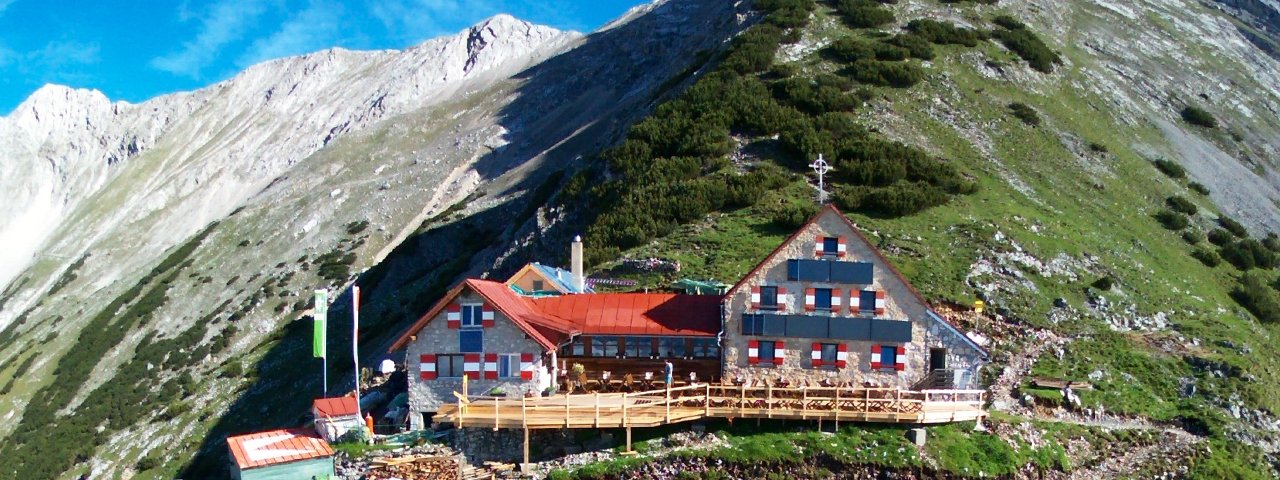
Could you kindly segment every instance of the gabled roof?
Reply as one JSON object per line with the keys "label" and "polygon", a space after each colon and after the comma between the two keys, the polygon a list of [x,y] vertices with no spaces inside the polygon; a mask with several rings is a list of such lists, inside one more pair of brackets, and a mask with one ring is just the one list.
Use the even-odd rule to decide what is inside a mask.
{"label": "gabled roof", "polygon": [[989,353],[934,310],[924,298],[904,276],[898,271],[894,265],[835,205],[827,204],[807,220],[802,226],[798,228],[785,240],[781,243],[726,293],[725,298],[729,298],[745,285],[748,279],[753,278],[765,265],[773,262],[774,258],[781,254],[784,248],[796,240],[802,232],[817,222],[820,217],[827,213],[833,213],[848,226],[858,240],[864,244],[874,253],[881,264],[888,268],[889,272],[906,286],[908,290],[919,303],[927,309],[930,319],[939,322],[958,335],[967,343],[983,355],[989,357]]}
{"label": "gabled roof", "polygon": [[610,293],[560,296],[533,299],[532,302],[543,314],[560,318],[573,324],[584,334],[615,335],[646,335],[716,336],[720,328],[720,304],[723,298],[717,295],[646,294],[640,293]]}
{"label": "gabled roof", "polygon": [[534,309],[529,300],[518,295],[505,284],[488,280],[468,279],[457,284],[426,313],[407,329],[387,351],[393,352],[402,348],[410,342],[413,336],[435,318],[464,291],[469,289],[475,292],[494,308],[499,311],[544,348],[552,349],[578,332],[574,325],[561,319],[544,315]]}
{"label": "gabled roof", "polygon": [[328,443],[321,438],[313,431],[302,429],[284,429],[252,433],[227,438],[228,449],[240,470],[333,456],[334,452]]}
{"label": "gabled roof", "polygon": [[[547,283],[548,289],[564,294],[593,293],[594,289],[584,281],[584,289],[580,290],[575,287],[571,271],[534,262],[527,264],[508,279],[507,283],[511,288],[516,289],[515,281],[527,273],[536,275]],[[540,292],[521,292],[528,295],[534,295]]]}
{"label": "gabled roof", "polygon": [[313,410],[318,418],[351,416],[359,414],[358,403],[354,397],[348,396],[343,397],[325,398],[314,399],[313,404]]}

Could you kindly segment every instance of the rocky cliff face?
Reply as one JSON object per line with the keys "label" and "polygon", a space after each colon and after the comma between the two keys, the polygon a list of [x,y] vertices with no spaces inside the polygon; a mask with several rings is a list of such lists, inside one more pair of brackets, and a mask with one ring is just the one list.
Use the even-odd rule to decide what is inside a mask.
{"label": "rocky cliff face", "polygon": [[[81,205],[123,173],[122,184],[146,176],[154,184],[130,192],[123,205],[110,206],[117,214],[162,205],[182,227],[166,228],[171,234],[145,240],[143,244],[164,248],[231,211],[279,175],[343,134],[358,131],[387,117],[438,104],[484,88],[561,50],[581,37],[578,33],[557,31],[500,14],[453,37],[437,39],[403,51],[357,52],[336,49],[259,64],[231,79],[199,91],[164,96],[136,105],[110,101],[98,92],[46,85],[0,122],[0,149],[7,153],[0,163],[7,173],[0,186],[14,201],[0,207],[0,237],[8,247],[0,257],[0,284],[6,284],[31,263],[37,252],[49,252],[52,242],[58,247],[55,255],[78,256],[86,245],[73,241],[64,245],[51,236]],[[77,222],[76,229],[102,233],[120,224],[121,218],[92,219],[92,228]],[[141,162],[125,162],[153,150],[157,171],[134,175]]]}

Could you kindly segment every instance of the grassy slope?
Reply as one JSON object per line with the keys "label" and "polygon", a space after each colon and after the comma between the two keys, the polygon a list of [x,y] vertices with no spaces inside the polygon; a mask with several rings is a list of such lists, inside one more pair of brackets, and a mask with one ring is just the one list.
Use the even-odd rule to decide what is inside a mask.
{"label": "grassy slope", "polygon": [[[1163,143],[1160,133],[1147,125],[1124,126],[1109,116],[1102,99],[1075,86],[1088,81],[1078,69],[1062,68],[1031,90],[1014,83],[982,77],[975,62],[966,62],[959,47],[939,47],[927,83],[908,90],[878,89],[873,114],[864,114],[865,123],[941,154],[978,178],[982,190],[911,217],[889,220],[850,214],[853,220],[876,237],[906,276],[928,297],[968,304],[977,293],[964,282],[973,261],[1010,246],[994,240],[997,230],[1044,262],[1062,254],[1076,260],[1095,255],[1097,264],[1086,270],[1077,269],[1078,278],[1028,276],[1037,289],[999,297],[994,303],[1026,322],[1075,338],[1061,361],[1051,358],[1036,363],[1033,374],[1080,378],[1097,369],[1108,373],[1096,390],[1082,394],[1086,406],[1104,406],[1108,411],[1160,420],[1190,417],[1214,423],[1224,420],[1214,403],[1238,393],[1247,407],[1278,411],[1280,400],[1268,393],[1280,389],[1275,326],[1262,326],[1228,296],[1238,272],[1228,265],[1208,269],[1189,256],[1192,247],[1150,218],[1167,196],[1177,194],[1194,199],[1203,208],[1193,223],[1205,229],[1215,214],[1211,202],[1159,173],[1132,146]],[[767,205],[781,201],[808,202],[812,192],[800,182],[751,208],[715,215],[625,255],[678,259],[684,268],[680,277],[712,278],[732,284],[790,232],[770,224]],[[1143,317],[1165,311],[1174,330],[1199,343],[1168,352],[1150,345],[1178,337],[1171,331],[1117,333],[1095,316],[1085,314],[1057,325],[1048,319],[1054,298],[1064,298],[1075,309],[1085,310],[1087,285],[1099,276],[1112,275],[1118,287],[1101,295]],[[1234,365],[1257,380],[1222,379],[1194,371],[1183,359],[1192,355]],[[1039,128],[1028,127],[1009,114],[1007,104],[1017,101],[1034,107],[1046,122]],[[1019,70],[1028,67],[994,43],[980,45],[981,57]],[[1178,377],[1196,378],[1200,394],[1190,399],[1178,398]],[[938,119],[940,109],[978,127],[966,132]],[[1250,459],[1219,455],[1212,460],[1231,466],[1248,466]],[[1254,353],[1247,358],[1217,343],[1223,341],[1251,347]],[[1082,52],[1068,48],[1062,52],[1078,66],[1090,61]],[[799,61],[806,72],[824,68],[813,54]],[[658,287],[672,278],[640,277],[645,286]],[[815,25],[831,30],[821,7]],[[1090,141],[1107,147],[1108,153],[1089,152]],[[978,145],[988,141],[993,159],[985,158]],[[1028,192],[1015,189],[1011,176],[1031,188]],[[941,464],[963,465],[964,460],[951,458]],[[995,349],[1018,348],[1008,343]]]}

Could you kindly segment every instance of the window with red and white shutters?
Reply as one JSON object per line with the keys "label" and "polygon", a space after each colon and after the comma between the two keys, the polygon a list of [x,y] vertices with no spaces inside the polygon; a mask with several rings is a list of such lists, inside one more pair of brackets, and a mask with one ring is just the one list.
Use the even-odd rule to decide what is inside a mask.
{"label": "window with red and white shutters", "polygon": [[419,367],[421,380],[435,380],[437,376],[436,367],[436,355],[430,354],[421,354]]}
{"label": "window with red and white shutters", "polygon": [[[906,354],[904,346],[887,346],[875,345],[871,347],[871,370],[878,370],[888,368],[892,368],[897,371],[901,371],[905,370],[906,364]],[[892,362],[887,362],[881,361],[887,356],[893,357]]]}
{"label": "window with red and white shutters", "polygon": [[764,340],[748,340],[748,365],[782,365],[785,357],[785,347],[784,342],[780,341]]}

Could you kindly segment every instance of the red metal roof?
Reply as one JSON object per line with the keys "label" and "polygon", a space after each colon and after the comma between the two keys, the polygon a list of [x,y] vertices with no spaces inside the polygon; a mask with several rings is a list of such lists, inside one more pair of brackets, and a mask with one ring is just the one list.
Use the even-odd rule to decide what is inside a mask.
{"label": "red metal roof", "polygon": [[707,295],[655,294],[627,293],[609,293],[605,294],[584,294],[528,299],[545,317],[557,317],[573,325],[584,334],[617,335],[658,335],[713,336],[718,334],[720,327],[720,304],[723,297]]}
{"label": "red metal roof", "polygon": [[303,429],[283,429],[246,434],[227,438],[228,447],[236,463],[241,470],[272,465],[332,456],[334,452],[327,442],[320,438],[316,432]]}
{"label": "red metal roof", "polygon": [[317,417],[335,417],[356,415],[359,413],[358,404],[355,398],[351,396],[343,396],[345,397],[325,398],[315,399],[313,403],[313,409]]}

